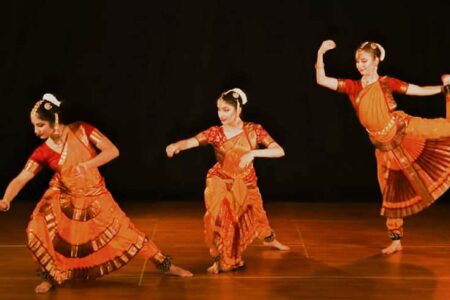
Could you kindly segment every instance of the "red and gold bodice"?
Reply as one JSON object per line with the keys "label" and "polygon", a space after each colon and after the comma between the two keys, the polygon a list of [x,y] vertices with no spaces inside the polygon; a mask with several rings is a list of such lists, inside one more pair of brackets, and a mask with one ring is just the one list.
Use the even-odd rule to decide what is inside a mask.
{"label": "red and gold bodice", "polygon": [[86,170],[82,175],[78,165],[91,159],[97,155],[97,150],[95,145],[101,138],[101,133],[96,130],[93,126],[83,122],[78,122],[67,125],[67,135],[59,148],[50,140],[48,140],[36,149],[30,157],[24,169],[35,174],[39,172],[43,167],[47,166],[51,168],[55,173],[49,185],[55,189],[62,190],[68,193],[76,195],[97,195],[106,192],[104,184],[103,178],[97,168]]}
{"label": "red and gold bodice", "polygon": [[217,162],[208,172],[207,178],[218,177],[224,179],[231,179],[242,178],[245,182],[256,184],[257,179],[255,171],[252,163],[243,169],[239,167],[240,158],[246,153],[254,149],[257,149],[260,144],[267,148],[274,141],[267,131],[259,124],[253,123],[244,123],[242,132],[231,138],[227,138],[221,126],[213,126],[195,136],[200,145],[211,144],[214,149]]}
{"label": "red and gold bodice", "polygon": [[381,142],[387,141],[395,137],[397,124],[403,116],[400,112],[394,113],[396,109],[397,105],[392,95],[393,92],[400,93],[406,93],[408,87],[408,83],[392,78],[386,76],[380,78],[375,82],[363,88],[360,81],[350,80],[338,80],[338,91],[347,94],[356,112],[360,122],[365,128],[371,137],[371,139],[375,139]]}

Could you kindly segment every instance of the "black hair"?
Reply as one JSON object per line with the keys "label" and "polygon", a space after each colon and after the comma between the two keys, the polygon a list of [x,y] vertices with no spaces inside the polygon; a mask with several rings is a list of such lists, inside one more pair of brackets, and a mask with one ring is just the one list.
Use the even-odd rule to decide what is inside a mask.
{"label": "black hair", "polygon": [[243,105],[243,101],[239,93],[236,92],[232,90],[226,92],[223,92],[221,95],[219,99],[223,100],[225,102],[230,105],[232,105],[236,110],[239,102],[239,106],[242,107]]}
{"label": "black hair", "polygon": [[366,42],[364,42],[360,44],[356,50],[356,52],[360,51],[364,51],[370,53],[372,56],[381,60],[381,50],[378,46],[377,43],[370,41]]}
{"label": "black hair", "polygon": [[49,122],[51,126],[54,126],[56,121],[56,114],[58,114],[58,122],[61,123],[62,121],[61,111],[61,107],[59,107],[52,103],[46,100],[39,100],[35,105],[33,109],[33,113],[36,113],[38,118],[45,121]]}

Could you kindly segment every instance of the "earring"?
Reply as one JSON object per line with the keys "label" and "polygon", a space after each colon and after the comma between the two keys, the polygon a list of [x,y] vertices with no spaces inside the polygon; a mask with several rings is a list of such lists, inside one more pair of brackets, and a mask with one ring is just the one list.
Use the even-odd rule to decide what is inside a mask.
{"label": "earring", "polygon": [[61,135],[59,123],[59,118],[58,113],[55,113],[55,123],[54,130],[56,135]]}

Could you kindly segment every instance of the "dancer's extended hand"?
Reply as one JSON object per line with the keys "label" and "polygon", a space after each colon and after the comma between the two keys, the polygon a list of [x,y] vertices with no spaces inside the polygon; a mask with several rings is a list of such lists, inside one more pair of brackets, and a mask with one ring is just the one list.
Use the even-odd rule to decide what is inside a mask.
{"label": "dancer's extended hand", "polygon": [[10,209],[10,203],[8,201],[2,200],[0,202],[0,211],[6,212],[7,211]]}
{"label": "dancer's extended hand", "polygon": [[83,176],[85,175],[87,170],[88,170],[88,167],[86,163],[84,161],[83,163],[79,163],[75,168],[76,176]]}
{"label": "dancer's extended hand", "polygon": [[240,168],[244,168],[246,167],[253,161],[254,157],[253,153],[251,151],[241,156],[241,157],[239,165]]}
{"label": "dancer's extended hand", "polygon": [[323,41],[318,51],[321,54],[323,54],[330,50],[335,48],[336,47],[336,43],[332,40],[327,40]]}
{"label": "dancer's extended hand", "polygon": [[168,145],[166,148],[166,153],[169,158],[170,158],[179,153],[180,151],[180,149],[176,143],[175,143]]}

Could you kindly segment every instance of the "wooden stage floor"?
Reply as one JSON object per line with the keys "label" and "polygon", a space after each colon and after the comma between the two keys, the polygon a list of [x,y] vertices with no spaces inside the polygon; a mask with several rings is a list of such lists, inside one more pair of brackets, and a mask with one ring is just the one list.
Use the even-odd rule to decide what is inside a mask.
{"label": "wooden stage floor", "polygon": [[164,276],[149,263],[142,286],[137,286],[143,259],[138,257],[119,271],[91,282],[67,284],[44,295],[34,295],[34,287],[38,282],[36,267],[25,244],[25,227],[34,204],[30,202],[14,202],[10,212],[0,215],[0,299],[212,299],[216,300],[231,299],[359,299],[422,299],[450,299],[450,204],[440,201],[421,213],[406,220],[403,252],[388,256],[382,256],[379,249],[389,243],[384,226],[384,219],[378,215],[378,203],[338,203],[266,202],[265,206],[272,226],[276,230],[279,240],[289,245],[292,251],[282,252],[268,249],[256,240],[244,254],[246,268],[237,272],[210,275],[205,272],[211,261],[203,241],[202,215],[204,210],[201,200],[188,202],[154,202],[150,201],[121,203],[122,208],[139,228],[147,233],[165,253],[173,257],[175,263],[194,272],[195,276],[191,278],[183,278]]}

